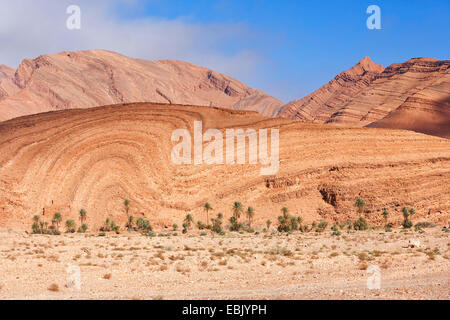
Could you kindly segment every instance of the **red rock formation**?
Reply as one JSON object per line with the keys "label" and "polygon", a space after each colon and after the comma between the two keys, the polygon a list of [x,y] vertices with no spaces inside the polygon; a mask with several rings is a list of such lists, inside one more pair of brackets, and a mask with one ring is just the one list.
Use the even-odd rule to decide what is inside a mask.
{"label": "red rock formation", "polygon": [[100,50],[67,52],[51,55],[44,55],[34,59],[24,59],[13,76],[10,69],[6,70],[3,81],[7,82],[6,89],[0,84],[0,120],[4,120],[25,115],[62,109],[85,108],[108,104],[134,102],[153,102],[186,104],[255,110],[265,110],[273,114],[273,109],[282,105],[280,101],[227,76],[205,68],[181,61],[149,61],[131,58],[112,52]]}
{"label": "red rock formation", "polygon": [[[433,105],[439,105],[450,96],[450,83],[449,79],[450,71],[450,60],[441,61],[429,58],[415,58],[403,63],[394,64],[385,69],[371,84],[371,85],[360,92],[346,103],[342,105],[338,111],[334,113],[326,123],[355,126],[365,126],[377,121],[387,116],[403,105],[408,106],[407,102],[410,98],[412,103],[415,100],[416,110],[420,109],[424,110],[429,108],[434,109]],[[420,103],[417,103],[417,98],[421,98]]]}
{"label": "red rock formation", "polygon": [[[143,103],[83,109],[55,111],[18,118],[0,123],[0,228],[13,228],[30,231],[33,216],[45,210],[45,220],[49,221],[48,213],[62,212],[64,219],[78,219],[80,207],[87,209],[89,230],[96,231],[108,217],[124,227],[127,217],[122,209],[124,199],[130,199],[134,216],[146,215],[154,226],[172,225],[173,221],[180,221],[189,213],[199,220],[204,218],[204,202],[209,202],[228,219],[232,215],[231,204],[237,200],[256,209],[254,225],[263,227],[268,218],[275,222],[282,207],[286,206],[295,214],[301,215],[308,224],[323,219],[331,223],[357,219],[360,215],[354,207],[355,198],[361,197],[366,201],[370,225],[385,225],[381,212],[384,208],[391,212],[390,221],[399,226],[403,218],[401,211],[402,206],[415,207],[414,221],[428,221],[447,226],[450,216],[450,199],[447,194],[450,181],[450,140],[403,130],[345,128],[280,119],[270,119],[253,112],[204,107]],[[220,130],[224,134],[228,128],[254,129],[275,128],[280,130],[279,170],[274,176],[260,176],[261,164],[222,164],[176,165],[170,158],[175,143],[170,139],[174,129],[185,128],[193,135],[193,123],[202,120],[204,130],[212,128]]]}
{"label": "red rock formation", "polygon": [[15,71],[14,69],[8,66],[4,65],[0,65],[0,99],[3,97],[13,93],[16,91],[16,87],[12,80],[14,75]]}
{"label": "red rock formation", "polygon": [[376,76],[384,70],[384,67],[371,61],[369,57],[365,57],[360,62],[350,69],[341,73],[328,83],[311,94],[302,99],[291,102],[286,105],[280,110],[279,115],[286,118],[311,122],[324,123],[329,120],[332,114],[337,111],[339,107],[345,104],[363,89],[369,86]]}
{"label": "red rock formation", "polygon": [[449,111],[450,89],[450,60],[441,61],[430,58],[415,58],[403,63],[393,64],[383,71],[382,67],[377,65],[365,58],[353,68],[340,74],[326,85],[305,98],[289,103],[281,109],[280,116],[292,119],[330,124],[361,127],[365,126],[404,129],[445,137],[449,137],[450,119]]}

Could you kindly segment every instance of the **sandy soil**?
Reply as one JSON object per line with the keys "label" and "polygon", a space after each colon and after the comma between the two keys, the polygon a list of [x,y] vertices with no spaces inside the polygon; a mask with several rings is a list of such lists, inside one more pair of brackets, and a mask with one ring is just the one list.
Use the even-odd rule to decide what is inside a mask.
{"label": "sandy soil", "polygon": [[[0,231],[0,299],[450,299],[450,248],[449,233],[443,232],[439,226],[422,233],[398,230],[388,233],[381,231],[369,231],[350,233],[344,231],[340,237],[331,236],[331,232],[283,235],[266,233],[254,234],[228,233],[224,236],[210,235],[202,236],[195,230],[186,235],[146,237],[136,233],[111,234],[101,237],[96,234],[77,234],[54,236],[30,235],[24,232],[6,230]],[[372,265],[380,268],[380,290],[368,290],[367,281]],[[80,268],[80,289],[76,290],[76,282],[70,282],[73,266]],[[410,240],[421,246],[409,247]]]}

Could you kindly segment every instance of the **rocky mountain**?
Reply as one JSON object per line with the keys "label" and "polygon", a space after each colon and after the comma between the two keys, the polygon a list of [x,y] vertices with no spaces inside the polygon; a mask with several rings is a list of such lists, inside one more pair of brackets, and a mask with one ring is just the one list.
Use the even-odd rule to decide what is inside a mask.
{"label": "rocky mountain", "polygon": [[348,102],[363,89],[369,86],[376,76],[384,71],[384,67],[371,61],[369,57],[365,57],[360,62],[350,69],[341,73],[328,83],[309,95],[299,100],[292,101],[281,108],[278,114],[282,117],[310,122],[323,123],[327,122],[333,113],[337,111],[340,106],[344,105]]}
{"label": "rocky mountain", "polygon": [[[30,229],[33,215],[40,214],[43,221],[49,221],[55,212],[63,213],[64,219],[78,220],[80,207],[88,210],[87,220],[90,230],[96,231],[108,217],[123,226],[128,218],[123,208],[124,199],[131,199],[130,214],[136,218],[145,217],[157,228],[181,223],[188,212],[197,220],[206,221],[203,207],[206,201],[213,205],[215,214],[222,211],[225,222],[232,216],[232,202],[240,201],[246,206],[254,206],[256,213],[253,224],[261,228],[268,219],[276,222],[281,208],[287,206],[294,215],[301,215],[307,224],[323,219],[331,223],[357,219],[360,215],[354,206],[355,199],[362,196],[367,204],[367,211],[364,215],[372,225],[384,226],[382,211],[386,208],[391,214],[388,219],[398,227],[403,219],[402,206],[415,207],[414,221],[428,221],[447,226],[450,216],[450,200],[447,193],[450,180],[450,140],[403,130],[348,128],[306,123],[284,119],[270,119],[253,112],[206,107],[143,103],[72,110],[64,110],[21,117],[0,123],[0,228]],[[170,139],[174,128],[185,128],[193,138],[194,121],[202,121],[204,130],[216,128],[224,135],[229,128],[255,129],[270,128],[279,129],[279,171],[269,176],[262,176],[260,170],[266,164],[249,164],[247,159],[244,164],[219,164],[177,165],[170,159],[175,143]],[[203,151],[210,143],[205,141]]]}
{"label": "rocky mountain", "polygon": [[117,103],[144,102],[214,106],[247,110],[263,110],[262,113],[271,116],[282,103],[276,99],[258,90],[249,87],[241,82],[212,70],[181,61],[149,61],[131,58],[112,52],[101,50],[70,52],[40,56],[35,59],[25,59],[15,71],[6,67],[0,68],[0,121],[24,115],[56,110],[78,108],[86,108]]}
{"label": "rocky mountain", "polygon": [[360,127],[364,126],[406,129],[449,138],[450,60],[442,61],[430,58],[417,58],[411,59],[404,63],[396,63],[384,69],[365,58],[353,68],[339,75],[329,83],[305,98],[289,103],[281,109],[279,115],[287,118],[329,124]]}

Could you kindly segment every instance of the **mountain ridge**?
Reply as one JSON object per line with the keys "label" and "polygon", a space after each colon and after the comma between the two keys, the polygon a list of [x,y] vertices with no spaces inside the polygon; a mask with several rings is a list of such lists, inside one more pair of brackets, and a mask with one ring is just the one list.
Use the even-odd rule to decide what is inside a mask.
{"label": "mountain ridge", "polygon": [[179,60],[165,60],[153,61],[131,58],[114,52],[103,50],[87,50],[89,51],[66,52],[48,55],[42,55],[34,59],[24,59],[12,76],[1,79],[6,84],[0,87],[3,93],[0,97],[0,120],[5,120],[24,115],[62,109],[85,108],[118,103],[147,102],[174,103],[211,106],[257,110],[261,104],[268,113],[274,113],[273,109],[281,106],[282,102],[233,78],[210,69]]}

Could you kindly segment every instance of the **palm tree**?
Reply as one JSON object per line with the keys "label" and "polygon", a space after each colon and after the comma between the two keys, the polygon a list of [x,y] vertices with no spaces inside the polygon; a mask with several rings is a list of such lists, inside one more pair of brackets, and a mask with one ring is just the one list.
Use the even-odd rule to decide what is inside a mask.
{"label": "palm tree", "polygon": [[33,222],[35,223],[39,223],[40,217],[39,215],[34,215],[33,218]]}
{"label": "palm tree", "polygon": [[132,229],[133,225],[133,223],[134,217],[130,215],[128,218],[128,222],[127,222],[126,226],[129,230]]}
{"label": "palm tree", "polygon": [[233,209],[232,207],[233,212],[233,216],[235,217],[236,222],[240,217],[243,210],[243,206],[242,203],[238,202],[234,202]]}
{"label": "palm tree", "polygon": [[364,199],[360,198],[357,198],[355,202],[354,206],[358,208],[358,211],[360,214],[364,212],[366,207],[366,203],[365,203]]}
{"label": "palm tree", "polygon": [[130,205],[130,201],[129,199],[125,199],[124,202],[125,209],[127,216],[129,211]]}
{"label": "palm tree", "polygon": [[281,210],[281,211],[283,214],[284,218],[287,218],[288,212],[289,214],[289,209],[287,207],[283,207]]}
{"label": "palm tree", "polygon": [[184,220],[184,221],[188,228],[190,227],[194,220],[191,214],[187,214]]}
{"label": "palm tree", "polygon": [[209,211],[212,210],[213,210],[213,209],[209,203],[207,203],[209,202],[205,203],[204,208],[205,211],[207,216],[206,223],[208,226],[209,222]]}
{"label": "palm tree", "polygon": [[53,218],[55,221],[57,229],[59,229],[59,226],[62,220],[62,216],[61,213],[57,212],[58,213],[55,213]]}
{"label": "palm tree", "polygon": [[83,224],[85,222],[87,214],[86,210],[82,208],[79,213],[80,217],[80,223]]}
{"label": "palm tree", "polygon": [[409,216],[410,215],[407,208],[405,207],[402,208],[403,215],[405,219],[406,221]]}
{"label": "palm tree", "polygon": [[248,224],[250,228],[251,225],[251,221],[254,215],[255,215],[255,211],[253,207],[248,207],[247,212],[246,210],[246,214],[248,218]]}
{"label": "palm tree", "polygon": [[297,217],[297,221],[299,228],[299,230],[303,232],[302,221],[303,223],[303,218],[300,216]]}
{"label": "palm tree", "polygon": [[385,220],[386,225],[387,225],[389,213],[385,208],[383,212],[382,213],[382,214]]}

